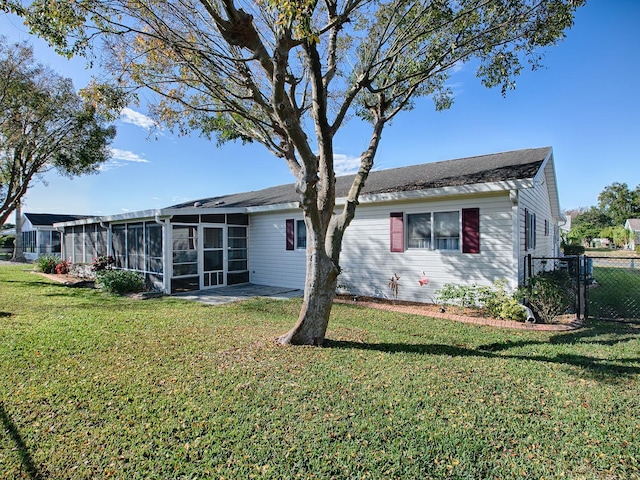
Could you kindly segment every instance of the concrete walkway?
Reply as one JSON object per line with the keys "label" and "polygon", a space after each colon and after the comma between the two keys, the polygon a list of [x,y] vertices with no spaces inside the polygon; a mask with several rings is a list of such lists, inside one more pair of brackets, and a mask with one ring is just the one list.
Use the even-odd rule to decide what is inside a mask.
{"label": "concrete walkway", "polygon": [[200,302],[212,305],[218,305],[231,302],[244,300],[255,297],[284,299],[302,297],[304,291],[297,289],[250,284],[238,285],[195,291],[173,294],[176,297]]}

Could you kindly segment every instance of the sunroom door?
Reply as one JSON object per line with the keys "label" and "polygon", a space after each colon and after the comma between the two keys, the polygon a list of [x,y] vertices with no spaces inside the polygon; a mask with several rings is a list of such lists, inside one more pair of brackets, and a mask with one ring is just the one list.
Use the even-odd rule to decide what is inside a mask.
{"label": "sunroom door", "polygon": [[219,227],[203,226],[203,266],[202,273],[203,277],[201,282],[202,288],[211,288],[224,285],[225,283],[224,266],[225,262],[224,255],[224,227]]}

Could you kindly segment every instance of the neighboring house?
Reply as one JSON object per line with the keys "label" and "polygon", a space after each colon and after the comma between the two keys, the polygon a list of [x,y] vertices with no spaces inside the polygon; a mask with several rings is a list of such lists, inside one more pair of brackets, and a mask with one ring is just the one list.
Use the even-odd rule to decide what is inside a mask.
{"label": "neighboring house", "polygon": [[636,246],[640,245],[640,218],[637,219],[627,219],[625,223],[624,228],[631,231],[631,235],[629,243],[629,250],[635,250]]}
{"label": "neighboring house", "polygon": [[[559,226],[564,220],[560,212],[552,149],[547,147],[480,156],[371,172],[355,216],[344,237],[339,282],[343,290],[356,295],[392,296],[388,283],[394,272],[400,276],[398,299],[432,302],[435,291],[447,283],[488,285],[498,279],[506,279],[512,289],[522,281],[526,256],[559,256]],[[169,293],[250,282],[260,284],[303,289],[305,276],[306,230],[294,185],[289,184],[261,190],[198,200],[161,209],[79,220],[55,225],[64,229],[63,244],[64,257],[76,262],[90,262],[97,254],[109,254],[115,257],[117,267],[141,272],[160,289]],[[353,176],[336,178],[337,210],[343,203]]]}
{"label": "neighboring house", "polygon": [[23,251],[24,255],[27,260],[34,260],[43,255],[50,254],[61,256],[61,232],[53,227],[54,223],[74,221],[87,217],[88,216],[76,215],[29,213],[24,213],[22,217],[23,221],[22,228],[22,235]]}

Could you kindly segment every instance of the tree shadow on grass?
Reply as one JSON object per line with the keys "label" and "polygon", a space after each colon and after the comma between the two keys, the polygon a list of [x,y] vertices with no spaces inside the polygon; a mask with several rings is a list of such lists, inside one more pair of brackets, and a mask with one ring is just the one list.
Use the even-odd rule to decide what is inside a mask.
{"label": "tree shadow on grass", "polygon": [[532,340],[525,340],[515,341],[507,340],[503,342],[497,342],[478,346],[478,350],[493,352],[497,352],[515,348],[536,345],[554,345],[558,346],[567,345],[578,345],[611,346],[632,341],[636,341],[640,340],[640,326],[635,326],[632,324],[623,324],[613,325],[603,322],[598,322],[571,332],[563,332],[552,336],[548,341]]}
{"label": "tree shadow on grass", "polygon": [[64,284],[56,282],[40,280],[29,281],[17,280],[2,280],[0,283],[10,283],[21,284],[25,286],[46,286],[51,287],[68,288]]}
{"label": "tree shadow on grass", "polygon": [[44,478],[38,470],[18,429],[6,411],[3,404],[0,402],[0,420],[4,429],[14,443],[21,460],[23,466],[29,478],[33,480],[40,480]]}
{"label": "tree shadow on grass", "polygon": [[554,337],[549,341],[531,340],[498,342],[473,348],[442,344],[374,343],[362,343],[327,339],[324,343],[324,347],[340,349],[353,349],[379,351],[389,353],[410,353],[424,355],[439,355],[455,357],[471,357],[493,359],[508,359],[532,361],[565,365],[579,368],[597,381],[614,381],[621,378],[632,378],[640,374],[640,357],[623,359],[612,359],[561,352],[554,355],[534,354],[508,354],[509,349],[531,346],[542,345],[574,344],[589,339],[587,342],[601,343],[607,345],[640,338],[640,333],[636,328],[636,333],[630,337],[628,333],[623,339],[608,341],[601,341],[593,338],[605,333],[596,327],[593,331],[579,331],[569,334],[564,334],[563,342],[553,341]]}

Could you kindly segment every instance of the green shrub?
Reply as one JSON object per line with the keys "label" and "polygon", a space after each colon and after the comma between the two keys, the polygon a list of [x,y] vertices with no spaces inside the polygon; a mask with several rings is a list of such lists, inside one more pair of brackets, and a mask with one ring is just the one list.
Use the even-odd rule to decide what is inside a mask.
{"label": "green shrub", "polygon": [[640,244],[638,245],[636,245],[635,248],[635,252],[639,254],[640,254]]}
{"label": "green shrub", "polygon": [[492,287],[480,287],[478,298],[481,308],[487,312],[491,316],[495,318],[523,321],[527,318],[525,310],[516,298],[507,289],[507,281],[503,279],[495,281]]}
{"label": "green shrub", "polygon": [[528,286],[519,288],[519,296],[526,299],[533,311],[543,323],[552,323],[556,317],[567,312],[574,303],[574,298],[571,291],[571,279],[568,273],[563,270],[543,272],[531,278]]}
{"label": "green shrub", "polygon": [[43,255],[38,258],[35,263],[37,268],[44,273],[51,274],[56,273],[56,267],[61,260],[59,256],[53,255]]}
{"label": "green shrub", "polygon": [[474,284],[471,286],[465,286],[452,283],[447,283],[440,289],[435,292],[436,297],[442,306],[456,306],[461,309],[476,307],[478,306],[478,286]]}
{"label": "green shrub", "polygon": [[0,235],[0,248],[14,248],[14,244],[15,236],[11,235]]}
{"label": "green shrub", "polygon": [[144,280],[143,276],[136,272],[125,270],[103,270],[98,272],[97,273],[97,283],[100,288],[105,291],[119,294],[139,292],[143,290],[144,286]]}
{"label": "green shrub", "polygon": [[479,286],[475,284],[468,286],[459,285],[451,283],[443,285],[445,286],[436,292],[436,296],[439,302],[445,306],[456,306],[461,309],[468,308],[477,308],[483,311],[489,316],[496,318],[523,321],[526,319],[526,313],[515,297],[507,289],[507,283],[505,279],[495,281],[493,286]]}
{"label": "green shrub", "polygon": [[585,247],[581,245],[565,245],[563,248],[563,253],[566,255],[581,255],[585,253]]}

